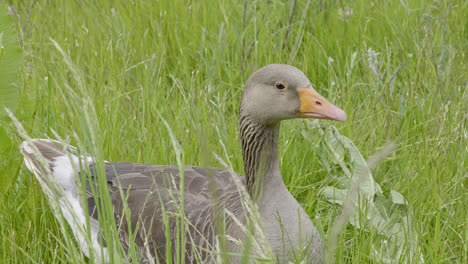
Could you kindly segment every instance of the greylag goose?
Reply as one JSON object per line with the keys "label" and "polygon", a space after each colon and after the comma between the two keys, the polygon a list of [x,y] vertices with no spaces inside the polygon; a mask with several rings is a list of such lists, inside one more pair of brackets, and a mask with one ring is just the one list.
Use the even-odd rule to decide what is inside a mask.
{"label": "greylag goose", "polygon": [[[313,118],[346,121],[346,115],[342,110],[330,103],[313,89],[310,81],[299,69],[288,65],[272,64],[264,67],[253,73],[246,83],[240,104],[239,117],[240,135],[245,172],[245,177],[227,170],[189,166],[184,166],[184,206],[185,218],[188,224],[186,235],[190,235],[190,244],[186,239],[185,263],[211,263],[216,260],[208,252],[216,242],[215,213],[230,211],[242,224],[246,223],[246,215],[241,205],[241,195],[236,183],[241,183],[258,209],[258,214],[263,222],[264,234],[278,262],[283,263],[295,259],[291,250],[306,244],[307,263],[322,263],[324,252],[323,242],[319,233],[304,210],[287,189],[280,174],[278,155],[278,138],[281,120],[297,118]],[[170,217],[170,231],[171,241],[166,241],[167,236],[162,217],[163,209],[168,213],[176,211],[175,204],[179,193],[179,168],[175,166],[152,165],[121,162],[115,163],[105,161],[105,172],[116,222],[119,226],[119,238],[125,246],[129,227],[136,233],[135,242],[138,246],[142,262],[150,259],[165,263],[167,245],[175,246],[175,217]],[[77,240],[85,254],[89,256],[90,246],[86,245],[84,235],[75,229],[85,225],[85,208],[79,194],[81,189],[77,185],[81,168],[86,164],[93,179],[97,173],[92,157],[78,155],[76,149],[49,139],[33,139],[22,142],[21,150],[28,168],[35,174],[46,193],[53,196],[57,192],[50,191],[51,185],[47,183],[46,173],[56,179],[66,195],[55,195],[52,199],[58,200],[63,215],[71,227]],[[94,197],[90,188],[92,184],[88,183],[86,189],[88,212],[91,222],[91,239],[95,252],[107,254],[100,231],[96,210],[96,202],[99,197]],[[225,235],[243,241],[245,234],[239,224],[225,218]],[[234,243],[228,242],[227,249],[239,255],[231,254],[231,263],[240,262],[241,249]],[[124,205],[120,190],[126,195],[126,202],[130,211],[130,217],[122,217]],[[71,206],[65,206],[65,199]]]}

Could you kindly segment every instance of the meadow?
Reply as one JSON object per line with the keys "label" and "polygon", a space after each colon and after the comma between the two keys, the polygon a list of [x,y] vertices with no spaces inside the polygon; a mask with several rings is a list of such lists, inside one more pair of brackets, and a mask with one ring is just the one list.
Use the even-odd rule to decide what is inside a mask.
{"label": "meadow", "polygon": [[[183,0],[163,1],[70,1],[66,0],[20,1],[1,1],[2,12],[10,5],[10,17],[16,27],[18,43],[24,55],[24,65],[19,69],[18,102],[14,114],[33,138],[59,137],[102,160],[162,164],[183,164],[223,167],[219,159],[223,160],[239,173],[244,173],[237,123],[239,101],[245,82],[252,72],[266,64],[279,63],[295,65],[307,75],[318,92],[347,113],[347,122],[319,121],[322,128],[336,127],[338,132],[353,142],[365,159],[392,141],[397,149],[383,157],[372,170],[372,175],[386,197],[398,193],[406,200],[404,210],[410,215],[415,235],[403,236],[397,243],[406,250],[390,259],[377,259],[374,251],[379,232],[347,223],[336,240],[330,241],[333,224],[341,212],[341,206],[330,202],[322,193],[325,186],[336,186],[336,180],[324,164],[322,133],[316,122],[309,120],[291,120],[283,122],[280,137],[281,174],[290,191],[299,201],[321,233],[327,248],[333,248],[334,263],[468,263],[468,18],[468,2],[452,0],[327,1],[317,0],[301,1],[257,0],[208,2]],[[70,235],[63,233],[35,177],[25,168],[18,147],[21,141],[12,122],[2,113],[0,188],[0,263],[87,263],[95,260],[83,257]]]}

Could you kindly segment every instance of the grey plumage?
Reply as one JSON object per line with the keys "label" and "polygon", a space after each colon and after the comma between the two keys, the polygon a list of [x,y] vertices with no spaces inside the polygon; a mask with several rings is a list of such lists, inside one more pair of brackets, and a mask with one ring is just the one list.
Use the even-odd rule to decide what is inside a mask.
{"label": "grey plumage", "polygon": [[[124,236],[128,236],[126,219],[121,217],[124,207],[123,201],[119,191],[119,186],[128,197],[126,201],[131,212],[131,222],[132,230],[136,230],[136,224],[140,221],[143,228],[138,229],[135,242],[142,249],[145,245],[145,240],[148,236],[148,245],[151,253],[158,257],[160,262],[164,263],[166,248],[166,239],[164,227],[162,220],[162,205],[169,216],[179,214],[177,207],[180,203],[180,185],[179,170],[178,166],[167,166],[127,163],[105,163],[105,169],[115,215],[118,223],[125,227],[120,229]],[[216,192],[220,194],[219,200],[236,215],[242,215],[242,209],[239,205],[240,195],[229,171],[213,168],[205,168],[193,166],[184,166],[184,173],[185,184],[184,193],[184,214],[189,224],[188,228],[191,238],[186,240],[186,262],[195,263],[197,256],[205,263],[211,262],[209,251],[214,251],[215,238],[214,221],[214,211],[216,200],[212,198],[212,191],[207,180],[207,175],[212,174],[214,183],[216,187]],[[171,235],[171,244],[174,249],[176,240],[175,228],[177,217],[170,217]],[[199,248],[192,248],[192,239]],[[242,182],[243,177],[236,175]],[[94,165],[89,168],[94,172]],[[89,199],[94,199],[91,195]]]}
{"label": "grey plumage", "polygon": [[[332,119],[342,121],[346,119],[344,112],[332,105],[313,90],[309,80],[300,70],[288,65],[268,65],[254,73],[247,82],[240,105],[239,116],[240,137],[246,177],[225,170],[192,166],[184,166],[184,212],[188,227],[186,231],[186,263],[193,263],[200,261],[204,263],[212,263],[216,261],[209,252],[216,249],[216,218],[221,217],[225,222],[225,234],[242,242],[245,238],[245,234],[235,221],[225,215],[226,210],[230,212],[239,220],[241,225],[246,224],[246,216],[241,201],[241,194],[235,182],[239,180],[258,207],[260,217],[264,225],[266,238],[274,252],[277,262],[289,262],[301,251],[309,263],[322,263],[324,251],[323,243],[319,233],[303,209],[288,191],[280,174],[278,156],[278,138],[281,120],[302,117],[310,117]],[[171,240],[169,244],[174,248],[176,237],[175,230],[180,201],[180,180],[178,167],[129,163],[115,163],[105,162],[105,174],[112,202],[114,215],[120,232],[119,236],[125,248],[129,236],[127,227],[129,223],[132,231],[137,233],[135,239],[143,262],[148,261],[148,257],[155,258],[164,264],[167,241],[162,216],[164,209],[170,218]],[[79,203],[75,181],[77,167],[80,176],[90,178],[86,190],[90,218],[97,224],[96,202],[100,198],[94,196],[91,190],[97,175],[95,165],[90,157],[79,157],[74,147],[67,147],[69,154],[55,141],[38,139],[22,143],[22,149],[27,165],[44,185],[45,165],[39,162],[34,149],[44,156],[52,174],[66,191],[73,193],[70,197],[78,214],[82,213],[82,208],[76,208]],[[125,201],[130,209],[130,224],[123,215]],[[233,252],[243,252],[231,241],[227,249]],[[79,171],[85,159],[89,170]],[[239,262],[240,258],[232,257],[231,262]],[[62,208],[64,215],[70,214],[67,210]],[[122,198],[121,193],[125,194],[126,198]],[[150,256],[144,252],[150,252]]]}

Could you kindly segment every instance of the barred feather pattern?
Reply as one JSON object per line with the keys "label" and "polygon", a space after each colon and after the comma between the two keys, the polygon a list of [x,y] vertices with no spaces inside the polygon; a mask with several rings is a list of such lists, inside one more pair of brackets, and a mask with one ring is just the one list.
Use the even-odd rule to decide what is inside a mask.
{"label": "barred feather pattern", "polygon": [[[111,197],[118,229],[123,232],[122,237],[128,238],[127,217],[123,216],[124,207],[126,201],[130,214],[130,224],[132,232],[138,232],[135,241],[139,248],[142,259],[147,259],[145,252],[151,252],[152,257],[156,257],[161,264],[167,262],[166,256],[167,238],[165,234],[166,228],[163,219],[163,210],[168,217],[170,234],[170,243],[174,261],[176,248],[182,246],[185,257],[185,263],[214,263],[217,251],[216,244],[217,235],[216,230],[216,218],[218,214],[224,219],[223,213],[225,208],[243,219],[243,211],[240,201],[241,197],[234,183],[230,172],[221,169],[184,166],[185,189],[184,194],[184,213],[180,212],[180,172],[178,166],[168,166],[126,163],[106,163],[106,176],[108,180]],[[177,237],[180,237],[180,219],[183,215],[185,219],[185,245],[177,245]],[[214,184],[219,197],[214,197],[213,192],[209,187],[209,174],[213,175]],[[226,218],[225,224],[227,232],[232,229],[232,219]],[[128,194],[128,199],[124,202],[118,188],[123,188],[123,194]],[[233,177],[241,177],[241,182],[245,182],[240,174]],[[89,171],[94,172],[93,165]]]}
{"label": "barred feather pattern", "polygon": [[[216,219],[220,218],[224,221],[226,234],[237,239],[242,239],[243,234],[239,230],[232,219],[225,215],[225,209],[234,215],[245,225],[245,220],[240,193],[235,183],[236,176],[245,187],[245,177],[227,170],[187,166],[183,168],[185,182],[184,187],[184,212],[180,211],[181,194],[180,189],[180,171],[178,166],[150,165],[124,162],[118,163],[104,162],[105,175],[107,182],[120,242],[124,249],[128,250],[130,237],[138,247],[141,263],[152,263],[151,259],[157,259],[156,263],[167,263],[166,248],[170,244],[173,262],[179,258],[175,255],[177,246],[181,247],[185,258],[185,263],[215,263],[218,251],[217,244]],[[107,243],[102,235],[98,217],[99,192],[92,192],[97,186],[98,170],[90,157],[79,157],[74,147],[66,146],[73,153],[68,153],[58,142],[45,139],[36,139],[22,144],[22,152],[30,168],[47,190],[51,186],[44,174],[49,170],[56,179],[65,193],[72,193],[61,197],[52,197],[56,192],[51,192],[50,200],[71,199],[67,202],[75,207],[60,207],[63,214],[77,217],[83,221],[75,225],[73,217],[66,218],[72,229],[76,229],[85,225],[85,209],[78,194],[79,190],[75,184],[82,177],[87,178],[86,195],[90,219],[96,226],[92,228],[93,246],[95,251],[100,253],[99,242],[104,249]],[[74,234],[82,247],[84,253],[89,256],[89,247],[81,236],[82,230],[74,230]],[[40,155],[45,158],[47,170],[39,163],[31,146],[35,147]],[[166,228],[163,219],[164,212],[167,216],[169,225],[170,241],[167,241]],[[88,159],[89,170],[79,170],[80,164],[84,165],[81,159]],[[183,215],[186,224],[184,234],[181,234],[180,220]],[[177,238],[185,235],[185,245],[178,245]],[[128,209],[128,215],[123,213]],[[228,244],[228,250],[233,248]]]}
{"label": "barred feather pattern", "polygon": [[242,144],[242,151],[244,162],[244,167],[246,176],[246,188],[250,196],[254,199],[258,194],[256,188],[262,184],[265,173],[269,168],[265,167],[275,163],[268,162],[272,160],[277,160],[278,151],[277,151],[280,123],[269,126],[261,124],[247,115],[242,115],[242,110],[239,119],[240,137]]}

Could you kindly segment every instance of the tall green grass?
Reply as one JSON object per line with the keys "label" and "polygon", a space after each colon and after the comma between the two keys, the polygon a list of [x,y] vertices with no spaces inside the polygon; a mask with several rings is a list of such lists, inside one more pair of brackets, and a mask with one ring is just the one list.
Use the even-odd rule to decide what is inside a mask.
{"label": "tall green grass", "polygon": [[[293,2],[273,1],[215,1],[208,3],[193,1],[60,1],[8,1],[15,9],[26,62],[17,115],[31,137],[53,136],[52,131],[102,160],[165,164],[177,164],[178,155],[173,146],[171,130],[182,151],[181,160],[185,164],[222,167],[212,152],[228,161],[237,172],[243,172],[237,125],[238,106],[244,83],[251,73],[267,63],[290,63],[303,70],[320,93],[347,112],[347,123],[334,123],[342,134],[351,139],[366,157],[390,140],[400,147],[373,170],[373,175],[384,191],[397,190],[406,198],[413,210],[413,220],[426,263],[468,263],[468,239],[468,134],[466,125],[468,117],[468,3],[463,1],[298,1],[293,12]],[[64,236],[35,178],[23,166],[19,152],[13,151],[6,159],[17,165],[2,178],[14,179],[0,196],[0,259],[7,263],[27,262],[44,263],[84,262],[78,247]],[[317,191],[322,187],[331,184],[331,180],[317,158],[317,137],[308,131],[307,121],[295,120],[283,122],[280,140],[281,169],[284,180],[325,238],[340,209],[327,202]],[[336,263],[372,263],[370,242],[375,234],[347,226],[337,243]],[[70,67],[51,39],[55,40],[74,66]],[[11,124],[5,123],[11,137],[19,143]],[[87,113],[93,113],[92,128],[85,122]],[[347,6],[353,13],[348,17],[339,14]],[[162,123],[167,120],[170,130]]]}

